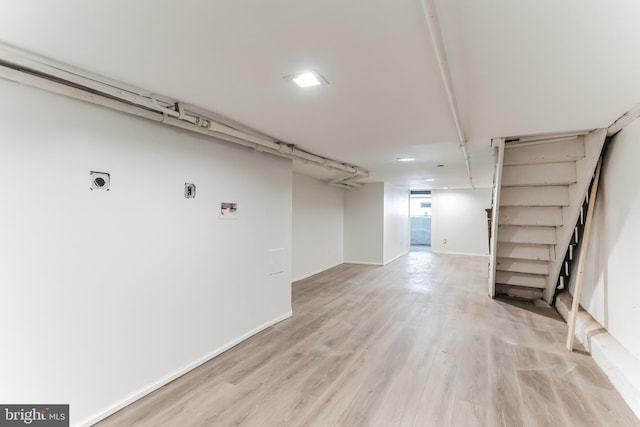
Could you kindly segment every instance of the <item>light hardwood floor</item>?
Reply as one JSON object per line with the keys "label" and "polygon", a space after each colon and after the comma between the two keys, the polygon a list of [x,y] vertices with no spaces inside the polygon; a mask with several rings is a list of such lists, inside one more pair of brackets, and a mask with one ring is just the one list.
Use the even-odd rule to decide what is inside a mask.
{"label": "light hardwood floor", "polygon": [[342,265],[293,285],[293,317],[259,334],[101,422],[98,426],[323,426],[465,426],[640,426],[639,421],[588,355],[568,352],[563,347],[567,326],[553,309],[537,308],[529,304],[487,298],[486,258],[439,255],[420,250],[401,258],[386,267]]}

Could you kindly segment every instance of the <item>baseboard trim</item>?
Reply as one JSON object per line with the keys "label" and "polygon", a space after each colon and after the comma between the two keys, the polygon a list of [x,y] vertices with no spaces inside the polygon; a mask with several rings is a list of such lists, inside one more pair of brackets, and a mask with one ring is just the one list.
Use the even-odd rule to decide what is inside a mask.
{"label": "baseboard trim", "polygon": [[345,261],[342,263],[347,264],[354,264],[369,265],[380,266],[384,266],[384,264],[379,262],[375,262],[359,261]]}
{"label": "baseboard trim", "polygon": [[[635,414],[640,418],[640,360],[625,348],[601,325],[591,315],[581,308],[576,319],[576,329],[575,336],[587,349],[596,363],[602,370]],[[572,305],[572,297],[567,291],[558,296],[556,303],[557,310],[566,321]]]}
{"label": "baseboard trim", "polygon": [[440,251],[436,251],[432,250],[431,252],[435,254],[454,255],[472,256],[483,257],[487,257],[488,259],[489,255],[488,254],[468,253],[460,252]]}
{"label": "baseboard trim", "polygon": [[609,378],[614,386],[638,418],[640,418],[640,360],[634,356],[627,350],[612,336],[608,332],[591,337],[591,355],[598,365],[605,373]]}
{"label": "baseboard trim", "polygon": [[292,283],[311,277],[317,274],[319,274],[325,271],[335,267],[343,264],[343,262],[339,262],[337,263],[318,270],[314,272],[297,277],[293,279],[292,278]]}
{"label": "baseboard trim", "polygon": [[121,401],[74,425],[80,427],[88,427],[104,419],[125,407],[187,373],[247,339],[268,328],[278,323],[291,317],[293,313],[290,311],[270,321],[263,324],[217,349],[207,354],[201,358],[176,371],[132,394]]}
{"label": "baseboard trim", "polygon": [[389,260],[385,261],[383,265],[387,265],[400,258],[403,256],[407,255],[410,251],[411,250],[408,250],[400,254]]}

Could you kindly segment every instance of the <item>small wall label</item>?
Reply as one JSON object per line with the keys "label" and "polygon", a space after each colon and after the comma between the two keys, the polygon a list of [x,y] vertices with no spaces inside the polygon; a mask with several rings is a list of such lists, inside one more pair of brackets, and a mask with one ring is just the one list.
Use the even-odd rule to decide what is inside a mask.
{"label": "small wall label", "polygon": [[234,219],[238,217],[238,204],[234,202],[222,202],[220,205],[220,210],[219,214],[220,218],[227,219]]}

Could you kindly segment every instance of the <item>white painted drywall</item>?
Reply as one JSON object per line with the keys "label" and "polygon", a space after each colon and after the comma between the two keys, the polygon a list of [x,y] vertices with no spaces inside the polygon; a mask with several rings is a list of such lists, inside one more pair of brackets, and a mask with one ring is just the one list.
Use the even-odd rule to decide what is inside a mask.
{"label": "white painted drywall", "polygon": [[386,264],[409,252],[410,248],[410,229],[409,206],[409,190],[389,183],[384,183],[384,233],[383,262]]}
{"label": "white painted drywall", "polygon": [[611,335],[633,354],[636,358],[640,359],[640,337],[637,326],[640,321],[640,288],[637,277],[638,247],[640,240],[640,181],[637,176],[638,164],[640,157],[640,120],[636,120],[615,137],[609,148],[602,172],[585,267],[581,305],[599,322],[608,330]]}
{"label": "white painted drywall", "polygon": [[292,275],[293,282],[310,276],[342,263],[343,259],[344,206],[344,194],[345,190],[331,186],[326,183],[305,175],[294,173],[293,178]]}
{"label": "white painted drywall", "polygon": [[345,191],[344,218],[344,262],[383,265],[384,203],[384,183],[370,183],[361,188]]}
{"label": "white painted drywall", "polygon": [[432,190],[432,251],[436,252],[475,255],[488,255],[488,229],[486,209],[491,207],[491,188],[485,188],[474,189]]}
{"label": "white painted drywall", "polygon": [[[292,171],[290,161],[217,142],[207,138],[1,80],[0,91],[5,102],[0,103],[0,334],[3,344],[0,353],[0,403],[70,403],[72,425],[85,424],[167,380],[269,324],[290,315]],[[111,172],[111,191],[89,191],[90,170]],[[283,273],[268,275],[270,249],[284,248]],[[219,205],[222,201],[239,203],[239,219],[219,220]],[[183,198],[184,182],[197,184],[196,199]]]}

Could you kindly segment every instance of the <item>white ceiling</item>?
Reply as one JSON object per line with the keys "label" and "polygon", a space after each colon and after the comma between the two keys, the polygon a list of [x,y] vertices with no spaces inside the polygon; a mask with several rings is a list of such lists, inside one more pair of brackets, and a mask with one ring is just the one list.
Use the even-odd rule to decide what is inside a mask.
{"label": "white ceiling", "polygon": [[[2,0],[0,7],[0,41],[102,75],[212,110],[274,137],[307,150],[369,169],[372,181],[386,181],[417,188],[468,187],[464,159],[456,141],[456,135],[420,0],[262,0],[100,1],[72,0],[44,1]],[[566,131],[605,127],[640,101],[640,55],[636,52],[640,36],[640,3],[636,0],[484,0],[435,0],[463,129],[467,137],[475,186],[489,186],[492,179],[490,137]],[[302,91],[281,77],[309,69],[318,70],[331,84]],[[296,165],[297,170],[327,178],[326,171]],[[396,157],[416,157],[416,163],[398,163]]]}

